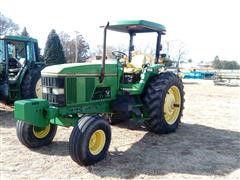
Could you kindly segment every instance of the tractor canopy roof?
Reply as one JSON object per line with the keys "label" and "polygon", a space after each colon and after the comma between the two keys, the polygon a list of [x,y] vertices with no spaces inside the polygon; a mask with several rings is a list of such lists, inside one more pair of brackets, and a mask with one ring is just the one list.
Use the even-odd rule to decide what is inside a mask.
{"label": "tractor canopy roof", "polygon": [[31,38],[32,37],[22,36],[15,35],[17,36],[9,35],[0,35],[0,40],[6,40],[21,41],[28,41],[37,42],[37,39]]}
{"label": "tractor canopy roof", "polygon": [[153,22],[148,21],[144,20],[120,20],[122,21],[117,21],[109,22],[109,26],[108,29],[115,31],[123,32],[128,33],[136,33],[153,32],[160,32],[161,34],[165,34],[166,30],[165,26],[164,25]]}

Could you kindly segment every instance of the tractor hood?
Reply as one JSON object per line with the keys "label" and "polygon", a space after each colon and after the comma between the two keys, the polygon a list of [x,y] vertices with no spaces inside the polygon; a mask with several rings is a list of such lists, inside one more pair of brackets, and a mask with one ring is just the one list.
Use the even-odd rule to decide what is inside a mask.
{"label": "tractor hood", "polygon": [[[65,64],[49,66],[45,68],[41,71],[41,75],[44,76],[88,76],[99,76],[101,71],[101,67],[102,61],[97,60],[93,60],[95,61],[84,63],[77,63]],[[117,61],[115,60],[108,60],[106,61],[105,70],[105,75],[116,75],[117,73]]]}

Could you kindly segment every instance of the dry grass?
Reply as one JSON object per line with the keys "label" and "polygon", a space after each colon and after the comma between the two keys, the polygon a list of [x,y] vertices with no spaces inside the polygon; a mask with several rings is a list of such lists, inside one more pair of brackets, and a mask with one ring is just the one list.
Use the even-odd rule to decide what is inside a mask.
{"label": "dry grass", "polygon": [[211,81],[199,81],[189,82],[185,83],[186,100],[184,114],[181,125],[175,133],[164,135],[155,135],[146,131],[138,125],[127,123],[112,127],[112,140],[109,153],[106,159],[95,165],[90,167],[83,167],[79,166],[71,160],[68,150],[68,140],[72,129],[60,127],[54,141],[50,146],[41,148],[36,150],[30,150],[20,144],[16,137],[15,128],[15,124],[11,110],[1,107],[0,112],[1,155],[0,164],[1,179],[24,179],[28,178],[33,179],[39,178],[66,179],[72,178],[87,179],[113,178],[120,179],[126,179],[130,178],[141,179],[213,179],[240,179],[240,109],[239,105],[240,99],[240,87],[234,87],[214,86]]}

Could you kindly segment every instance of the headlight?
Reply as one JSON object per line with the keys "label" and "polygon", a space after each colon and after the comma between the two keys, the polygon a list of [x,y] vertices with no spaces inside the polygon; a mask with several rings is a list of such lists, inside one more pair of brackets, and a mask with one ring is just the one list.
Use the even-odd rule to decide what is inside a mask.
{"label": "headlight", "polygon": [[52,105],[59,107],[64,106],[65,106],[65,93],[64,89],[65,85],[65,81],[64,77],[52,77],[42,76],[42,84],[43,98],[48,100],[49,104]]}
{"label": "headlight", "polygon": [[62,88],[52,88],[52,93],[57,95],[64,94],[64,89]]}
{"label": "headlight", "polygon": [[44,93],[48,93],[48,88],[46,87],[42,87],[42,92]]}
{"label": "headlight", "polygon": [[64,89],[62,88],[57,88],[47,87],[43,87],[42,89],[43,93],[49,94],[53,94],[57,95],[64,94]]}

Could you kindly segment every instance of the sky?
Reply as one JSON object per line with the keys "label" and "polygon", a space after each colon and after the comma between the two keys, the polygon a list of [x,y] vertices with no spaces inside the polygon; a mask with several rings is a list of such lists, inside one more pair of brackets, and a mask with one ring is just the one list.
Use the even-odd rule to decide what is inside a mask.
{"label": "sky", "polygon": [[[99,26],[104,25],[109,21],[113,20],[142,19],[156,22],[164,25],[167,29],[167,33],[163,39],[172,42],[182,42],[187,53],[185,58],[191,58],[194,62],[205,61],[212,61],[217,54],[223,60],[236,60],[240,63],[240,25],[239,21],[240,13],[239,8],[240,1],[236,0],[152,0],[117,0],[89,0],[85,1],[75,0],[43,0],[39,1],[29,0],[0,0],[0,12],[10,18],[22,28],[26,26],[28,31],[31,36],[38,39],[41,48],[43,49],[49,33],[53,27],[57,32],[64,31],[68,32],[73,35],[76,30],[84,36],[92,49],[98,44],[102,44],[102,31]],[[121,44],[122,39],[118,35],[112,37],[109,43],[117,44]]]}

